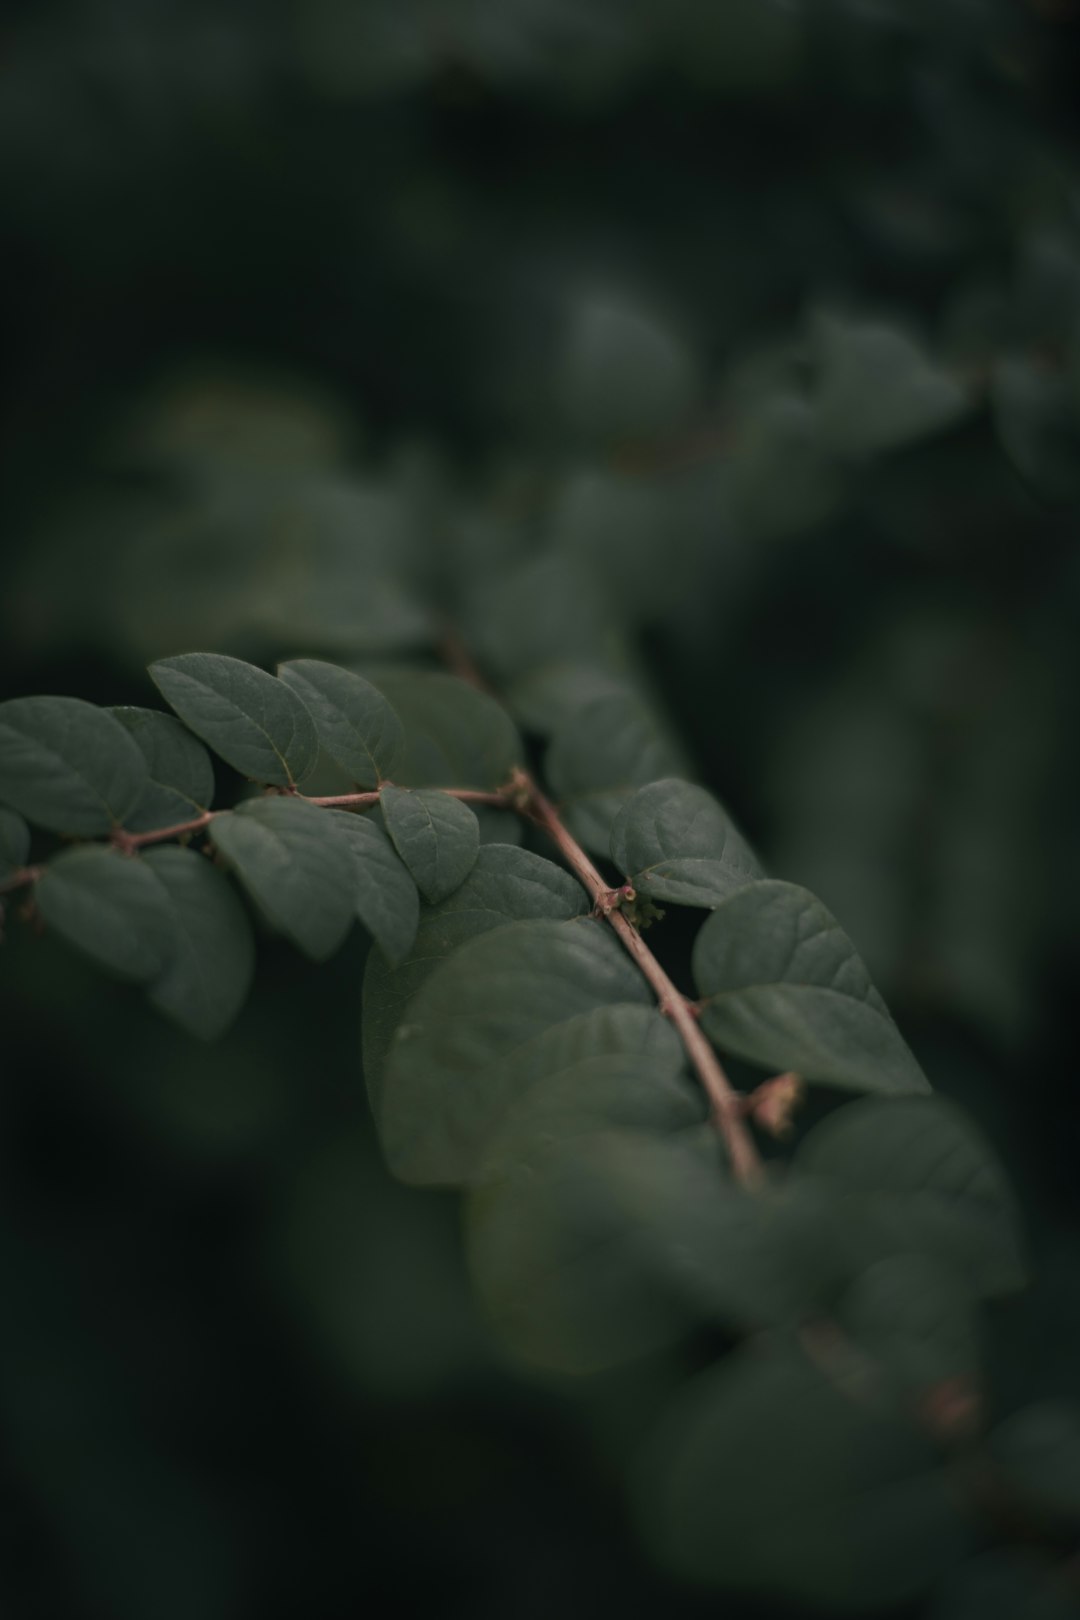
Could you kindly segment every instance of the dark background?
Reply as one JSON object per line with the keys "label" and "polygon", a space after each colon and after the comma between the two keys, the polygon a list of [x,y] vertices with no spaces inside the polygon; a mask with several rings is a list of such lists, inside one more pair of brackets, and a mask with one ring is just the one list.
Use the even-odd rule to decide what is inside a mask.
{"label": "dark background", "polygon": [[[3,696],[55,690],[106,702],[154,702],[141,668],[168,634],[267,661],[284,649],[217,616],[235,578],[229,539],[211,525],[165,555],[184,583],[183,607],[146,601],[138,563],[189,498],[185,457],[232,457],[249,478],[326,454],[361,478],[398,481],[420,512],[428,475],[466,506],[493,487],[517,489],[561,452],[548,372],[581,285],[612,285],[675,324],[701,361],[701,422],[713,426],[733,359],[797,330],[807,308],[834,299],[919,324],[942,356],[990,379],[1003,354],[1020,354],[1076,402],[1074,421],[1039,397],[1007,410],[990,384],[956,427],[849,470],[841,497],[773,528],[709,503],[708,461],[683,584],[641,630],[643,655],[704,781],[730,803],[775,870],[818,890],[852,933],[934,1083],[971,1109],[1006,1159],[1028,1213],[1036,1264],[1031,1295],[991,1317],[986,1348],[997,1408],[1080,1384],[1075,1052],[1080,561],[1076,551],[1080,385],[1080,18],[1074,5],[962,0],[650,5],[478,0],[471,4],[89,2],[10,6],[0,27],[4,517]],[[0,1221],[0,1585],[11,1616],[175,1620],[291,1615],[649,1616],[713,1611],[648,1568],[623,1514],[617,1476],[652,1391],[649,1368],[555,1391],[504,1366],[469,1298],[451,1198],[397,1189],[379,1164],[358,1069],[361,937],[323,969],[265,941],[253,1000],[226,1041],[205,1051],[11,914],[3,971]]]}

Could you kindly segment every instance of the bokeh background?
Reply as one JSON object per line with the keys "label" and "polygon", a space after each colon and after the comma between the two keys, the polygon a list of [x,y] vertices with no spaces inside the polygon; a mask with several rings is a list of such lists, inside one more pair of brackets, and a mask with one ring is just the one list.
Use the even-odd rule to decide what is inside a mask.
{"label": "bokeh background", "polygon": [[[934,1083],[970,1108],[1006,1159],[1027,1210],[1036,1262],[1030,1295],[992,1318],[986,1347],[996,1403],[1080,1393],[1075,1007],[1080,955],[1080,555],[1080,7],[1058,0],[161,0],[9,1],[0,30],[0,253],[4,267],[2,688],[152,704],[146,661],[195,646],[269,662],[295,652],[397,654],[425,641],[415,599],[444,609],[498,566],[554,551],[592,567],[704,782],[723,795],[776,872],[817,890],[853,935]],[[691,1616],[716,1608],[650,1569],[627,1519],[618,1476],[653,1397],[653,1368],[554,1389],[507,1366],[478,1316],[462,1268],[455,1200],[391,1184],[371,1138],[359,1062],[360,933],[323,969],[264,940],[256,994],[231,1035],[207,1050],[160,1022],[139,1000],[9,914],[3,958],[0,1111],[0,1593],[13,1620],[271,1620],[278,1615]],[[610,443],[581,402],[581,357],[609,317],[629,338],[625,432]]]}

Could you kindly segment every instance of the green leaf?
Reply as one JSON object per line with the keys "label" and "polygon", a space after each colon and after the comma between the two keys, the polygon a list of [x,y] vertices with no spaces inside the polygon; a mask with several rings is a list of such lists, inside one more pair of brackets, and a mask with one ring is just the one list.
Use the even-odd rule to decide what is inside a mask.
{"label": "green leaf", "polygon": [[143,831],[166,827],[192,819],[210,807],[214,792],[214,775],[210,757],[203,746],[184,725],[170,715],[139,707],[112,707],[111,712],[130,734],[146,761],[149,778],[140,798],[123,823],[129,831]]}
{"label": "green leaf", "polygon": [[0,807],[0,881],[26,865],[30,847],[30,831],[24,820],[17,813]]}
{"label": "green leaf", "polygon": [[148,997],[152,1004],[194,1036],[207,1041],[215,1040],[230,1027],[247,996],[254,970],[254,944],[248,916],[225,876],[204,856],[182,847],[161,847],[148,850],[143,859],[163,889],[172,915],[173,951],[162,974],[148,986]]}
{"label": "green leaf", "polygon": [[840,1323],[877,1364],[886,1369],[903,1389],[917,1393],[946,1380],[971,1379],[978,1373],[980,1358],[971,1300],[962,1275],[933,1256],[922,1254],[895,1254],[876,1261],[858,1276],[843,1300],[838,1314]]}
{"label": "green leaf", "polygon": [[669,334],[631,308],[600,302],[586,306],[578,316],[563,360],[558,381],[558,396],[564,413],[573,428],[590,439],[608,442],[632,441],[672,431],[682,420],[692,405],[698,386],[696,368],[688,351]]}
{"label": "green leaf", "polygon": [[356,673],[319,660],[301,659],[278,665],[278,676],[298,694],[313,718],[322,747],[359,788],[375,788],[390,776],[405,746],[401,722],[386,698],[368,681]]}
{"label": "green leaf", "polygon": [[613,862],[640,894],[692,906],[714,907],[732,893],[763,875],[754,855],[719,804],[703,789],[675,779],[665,779],[643,788],[625,802],[612,827],[610,855]]}
{"label": "green leaf", "polygon": [[675,745],[664,733],[656,717],[636,694],[628,693],[603,697],[587,704],[556,731],[547,755],[547,771],[552,790],[559,800],[569,829],[589,850],[608,855],[612,828],[618,813],[637,788],[680,772],[682,761]]}
{"label": "green leaf", "polygon": [[484,571],[470,590],[467,625],[470,646],[503,685],[541,668],[568,660],[592,662],[602,667],[621,668],[626,662],[625,632],[593,573],[576,557],[546,551],[538,556],[530,556],[513,570],[492,576]]}
{"label": "green leaf", "polygon": [[245,801],[235,811],[216,817],[211,828],[212,842],[236,870],[242,884],[271,923],[313,960],[325,960],[341,945],[355,917],[355,866],[351,849],[335,821],[317,808],[295,798],[267,797]]}
{"label": "green leaf", "polygon": [[1010,1485],[1041,1511],[1052,1516],[1080,1520],[1080,1409],[1074,1403],[1045,1401],[1023,1408],[997,1427],[989,1439],[990,1452],[996,1464],[1007,1475]]}
{"label": "green leaf", "polygon": [[165,895],[151,870],[139,859],[133,859],[103,846],[89,846],[62,853],[50,861],[34,892],[40,914],[49,927],[104,968],[125,979],[143,983],[157,978],[170,962],[176,944],[174,921]]}
{"label": "green leaf", "polygon": [[525,750],[511,718],[495,700],[458,678],[437,672],[406,670],[377,670],[370,676],[392,705],[405,729],[405,751],[395,768],[395,785],[413,787],[470,788],[491,791],[504,786],[514,767],[524,763]]}
{"label": "green leaf", "polygon": [[318,736],[310,713],[291,687],[255,666],[224,655],[192,652],[152,663],[149,672],[156,685],[187,726],[241,774],[257,782],[285,786],[301,782],[314,767],[318,756]]}
{"label": "green leaf", "polygon": [[559,866],[533,853],[513,846],[492,844],[480,848],[474,868],[461,886],[436,907],[423,910],[415,942],[406,959],[393,968],[378,949],[369,953],[365,969],[362,1019],[364,1071],[374,1113],[378,1114],[380,1080],[389,1044],[409,1002],[435,967],[463,943],[507,922],[535,918],[568,920],[589,910],[588,898],[579,884]]}
{"label": "green leaf", "polygon": [[677,1400],[643,1459],[638,1492],[641,1530],[660,1558],[682,1577],[709,1585],[860,1616],[918,1597],[966,1553],[971,1535],[948,1477],[925,1438],[888,1410],[858,1400],[795,1350],[782,1346],[770,1353],[757,1347],[739,1352],[693,1382]]}
{"label": "green leaf", "polygon": [[142,753],[112,714],[80,699],[51,696],[14,698],[0,704],[0,799],[30,822],[67,836],[90,837],[111,831],[135,806],[147,781],[147,768]]}
{"label": "green leaf", "polygon": [[928,1090],[927,1082],[891,1018],[852,943],[820,901],[806,890],[777,880],[752,884],[725,899],[701,927],[693,952],[693,974],[703,1000],[702,1025],[712,1041],[732,1053],[777,1071],[795,1070],[805,1078],[866,1091],[905,1092]]}
{"label": "green leaf", "polygon": [[964,387],[934,362],[916,340],[896,326],[880,322],[855,322],[818,314],[812,325],[812,339],[820,367],[818,400],[820,428],[825,445],[843,455],[862,456],[887,452],[951,425],[971,409],[971,400]]}
{"label": "green leaf", "polygon": [[1056,1561],[1027,1550],[997,1548],[967,1561],[941,1583],[927,1612],[927,1620],[1076,1620],[1076,1607],[1062,1583]]}
{"label": "green leaf", "polygon": [[555,1025],[605,1004],[647,1002],[648,988],[607,929],[592,921],[511,923],[464,944],[427,979],[409,1006],[407,1018],[399,1025],[382,1075],[377,1120],[388,1162],[401,1179],[421,1183],[467,1184],[480,1172],[483,1150],[508,1109],[522,1092],[527,1059],[520,1049]]}
{"label": "green leaf", "polygon": [[1005,1293],[1022,1285],[1024,1268],[1014,1200],[995,1155],[974,1126],[955,1106],[940,1098],[863,1099],[836,1110],[808,1133],[798,1148],[794,1164],[805,1174],[826,1177],[846,1199],[848,1242],[863,1264],[889,1253],[918,1252],[951,1263],[979,1294]]}
{"label": "green leaf", "polygon": [[630,683],[626,677],[613,675],[597,665],[577,660],[568,660],[544,665],[515,680],[506,691],[507,706],[524,728],[547,738],[564,726],[587,704],[601,698],[624,695],[628,692]]}
{"label": "green leaf", "polygon": [[360,920],[372,935],[388,961],[397,965],[407,956],[415,940],[419,918],[419,899],[415,882],[381,827],[369,816],[331,809],[328,813],[352,850],[356,869],[355,909]]}
{"label": "green leaf", "polygon": [[1050,370],[1025,356],[1016,354],[1003,357],[995,366],[991,397],[995,424],[1003,449],[1019,473],[1045,499],[1070,502],[1080,494],[1080,422],[1075,402],[1074,388],[1065,372]]}
{"label": "green leaf", "polygon": [[467,804],[435,789],[409,790],[388,786],[381,791],[380,803],[388,831],[395,847],[426,899],[435,904],[458,888],[474,865],[479,847],[479,827],[475,816]]}

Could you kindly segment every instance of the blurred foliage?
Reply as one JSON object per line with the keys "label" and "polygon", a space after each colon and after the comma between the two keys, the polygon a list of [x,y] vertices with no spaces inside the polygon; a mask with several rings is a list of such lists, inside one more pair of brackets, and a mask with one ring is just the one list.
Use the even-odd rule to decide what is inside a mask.
{"label": "blurred foliage", "polygon": [[[1080,492],[1080,16],[1069,0],[633,0],[279,0],[155,5],[86,0],[8,9],[0,119],[0,240],[19,295],[5,304],[3,695],[70,691],[107,704],[152,702],[146,662],[201,647],[258,661],[322,655],[370,670],[402,655],[427,658],[453,618],[528,729],[544,736],[585,701],[673,721],[694,775],[722,793],[771,869],[818,892],[851,933],[934,1084],[975,1113],[1009,1165],[1031,1224],[1035,1277],[1027,1300],[994,1308],[984,1352],[1001,1419],[1080,1395],[1073,1012],[1080,892],[1076,497]],[[469,1299],[451,1202],[393,1186],[372,1145],[357,1054],[361,940],[318,971],[274,943],[253,1000],[223,1045],[199,1049],[9,915],[4,960],[0,1398],[8,1608],[31,1617],[337,1613],[506,1615],[713,1612],[646,1565],[612,1486],[671,1379],[666,1353],[553,1393],[502,1368]],[[1011,1614],[1071,1612],[1041,1563],[982,1548],[933,1604],[933,1620],[991,1611],[986,1593],[1015,1592]],[[568,792],[594,761],[564,760]]]}

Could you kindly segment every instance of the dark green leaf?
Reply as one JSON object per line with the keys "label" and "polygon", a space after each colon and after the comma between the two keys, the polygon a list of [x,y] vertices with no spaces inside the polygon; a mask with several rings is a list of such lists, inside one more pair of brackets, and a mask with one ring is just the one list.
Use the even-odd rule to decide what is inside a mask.
{"label": "dark green leaf", "polygon": [[880,322],[852,322],[819,314],[813,325],[813,340],[820,367],[818,403],[823,442],[843,455],[860,456],[885,452],[952,425],[970,409],[970,398],[962,386],[933,360],[912,337],[898,327]]}
{"label": "dark green leaf", "polygon": [[967,1561],[945,1579],[935,1593],[926,1620],[1076,1620],[1077,1610],[1062,1582],[1056,1561],[1027,1550],[998,1548]]}
{"label": "dark green leaf", "polygon": [[564,359],[559,380],[559,399],[569,423],[588,438],[612,443],[649,437],[675,429],[690,407],[697,390],[697,374],[689,352],[669,334],[632,309],[597,302],[581,310]]}
{"label": "dark green leaf", "polygon": [[331,809],[329,813],[352,851],[356,869],[355,909],[359,919],[372,935],[388,961],[396,965],[408,954],[415,940],[419,917],[419,900],[416,884],[383,830],[370,816]]}
{"label": "dark green leaf", "polygon": [[1080,1409],[1073,1403],[1045,1401],[1026,1407],[1002,1423],[991,1435],[989,1443],[992,1456],[1011,1484],[1034,1506],[1051,1515],[1080,1521]]}
{"label": "dark green leaf", "polygon": [[125,818],[124,824],[130,831],[143,831],[167,827],[194,818],[210,807],[214,792],[214,777],[212,763],[205,749],[186,727],[170,715],[142,707],[115,707],[110,711],[129,733],[146,760],[149,779],[137,804]]}
{"label": "dark green leaf", "polygon": [[547,774],[572,832],[589,850],[608,855],[612,826],[625,801],[641,786],[680,772],[682,761],[675,744],[664,733],[656,717],[637,695],[629,693],[600,698],[587,704],[556,731],[547,755]]}
{"label": "dark green leaf", "polygon": [[995,1155],[970,1121],[943,1098],[913,1098],[867,1099],[845,1105],[812,1129],[799,1146],[795,1163],[805,1174],[824,1176],[847,1198],[849,1245],[865,1264],[883,1254],[913,1252],[934,1256],[952,1265],[977,1292],[991,1295],[1015,1289],[1023,1282],[1023,1263],[1014,1200]]}
{"label": "dark green leaf", "polygon": [[721,1588],[780,1598],[858,1616],[913,1600],[965,1554],[971,1535],[945,1471],[939,1467],[929,1442],[888,1410],[861,1401],[794,1350],[781,1346],[771,1353],[745,1349],[694,1381],[678,1400],[649,1449],[640,1473],[641,1528],[661,1559],[683,1577]]}
{"label": "dark green leaf", "polygon": [[434,968],[463,943],[507,922],[532,918],[568,920],[588,910],[586,892],[563,869],[536,854],[511,846],[494,844],[480,847],[474,868],[461,886],[437,907],[424,909],[413,949],[400,965],[392,968],[381,951],[369,952],[364,977],[362,1026],[365,1075],[374,1111],[378,1111],[379,1083],[388,1047],[408,1003]]}
{"label": "dark green leaf", "polygon": [[436,672],[380,669],[370,677],[392,705],[405,730],[405,750],[395,769],[395,783],[400,786],[495,790],[506,783],[513,768],[524,763],[524,749],[512,720],[495,700],[456,677]]}
{"label": "dark green leaf", "polygon": [[405,744],[400,720],[383,694],[357,673],[322,661],[302,658],[279,665],[278,676],[298,694],[314,720],[321,746],[359,788],[374,788],[390,777]]}
{"label": "dark green leaf", "polygon": [[855,1341],[905,1389],[917,1393],[945,1380],[974,1378],[978,1370],[980,1359],[971,1298],[961,1274],[927,1254],[895,1254],[875,1262],[859,1275],[842,1302],[838,1319]]}
{"label": "dark green leaf", "polygon": [[137,982],[152,981],[166,969],[175,948],[175,925],[166,896],[152,871],[143,862],[102,846],[89,846],[61,853],[49,863],[36,888],[37,905],[46,924],[67,941],[116,975]]}
{"label": "dark green leaf", "polygon": [[510,923],[463,945],[428,978],[410,1005],[407,1020],[400,1023],[382,1075],[378,1113],[380,1133],[391,1168],[405,1180],[426,1183],[465,1183],[478,1174],[484,1149],[508,1108],[524,1090],[520,1077],[526,1060],[520,1049],[556,1024],[611,1002],[645,1003],[647,987],[608,930],[600,923],[531,921]]}
{"label": "dark green leaf", "polygon": [[313,960],[323,960],[332,954],[343,941],[355,917],[355,870],[351,848],[331,816],[293,797],[266,797],[245,801],[233,812],[216,817],[210,830],[214,844],[236,870],[240,880],[267,918]]}
{"label": "dark green leaf", "polygon": [[6,878],[25,865],[30,849],[30,832],[24,820],[15,812],[0,807],[0,879]]}
{"label": "dark green leaf", "polygon": [[144,757],[126,731],[110,713],[80,699],[50,696],[15,698],[0,704],[0,799],[31,822],[64,835],[90,837],[105,833],[124,819],[138,801],[148,778]]}
{"label": "dark green leaf", "polygon": [[249,918],[225,876],[204,856],[187,849],[165,846],[148,850],[143,858],[165,892],[172,917],[173,951],[162,974],[148,986],[149,1001],[194,1036],[207,1041],[216,1039],[230,1027],[247,995],[254,969],[254,946]]}
{"label": "dark green leaf", "polygon": [[602,667],[619,668],[626,662],[625,634],[594,576],[577,558],[546,552],[529,558],[511,572],[491,577],[482,574],[472,589],[468,610],[469,637],[484,665],[505,684],[537,670],[567,660],[588,662]]}
{"label": "dark green leaf", "polygon": [[820,901],[805,889],[776,880],[746,886],[723,901],[702,927],[694,946],[693,971],[704,1005],[701,1023],[712,1041],[728,1051],[778,1071],[795,1070],[805,1078],[868,1091],[897,1092],[928,1090],[927,1082],[891,1018],[852,943]]}
{"label": "dark green leaf", "polygon": [[479,829],[475,816],[467,804],[435,789],[408,790],[389,786],[382,790],[380,802],[387,829],[396,849],[427,900],[436,904],[459,887],[474,866],[479,846]]}
{"label": "dark green leaf", "polygon": [[290,686],[252,665],[224,655],[192,652],[152,663],[149,673],[163,695],[187,725],[241,774],[258,782],[282,786],[301,782],[314,767],[318,753],[318,736],[310,713]]}
{"label": "dark green leaf", "polygon": [[675,779],[665,779],[641,789],[625,802],[614,823],[611,836],[611,860],[641,894],[690,906],[715,907],[730,894],[763,875],[751,850],[718,803],[703,789]]}
{"label": "dark green leaf", "polygon": [[1020,354],[1001,358],[994,371],[992,398],[995,423],[1003,448],[1019,473],[1043,498],[1071,502],[1080,492],[1080,414],[1076,409],[1075,386],[1064,371],[1052,369]]}

